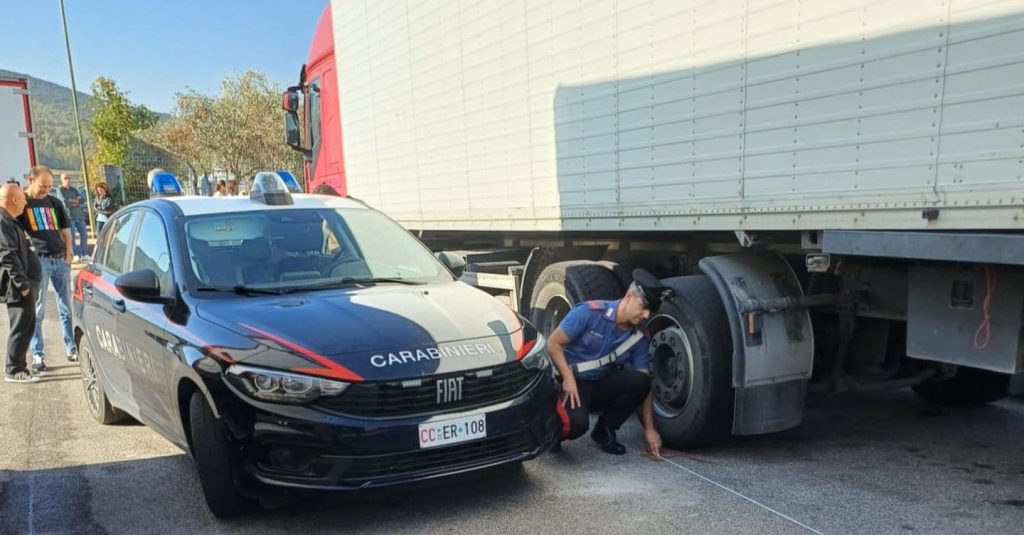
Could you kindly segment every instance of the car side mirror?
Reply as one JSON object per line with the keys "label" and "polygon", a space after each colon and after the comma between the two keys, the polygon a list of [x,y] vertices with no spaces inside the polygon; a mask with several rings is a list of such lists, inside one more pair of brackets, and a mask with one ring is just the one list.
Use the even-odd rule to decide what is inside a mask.
{"label": "car side mirror", "polygon": [[443,264],[457,277],[461,277],[467,265],[464,257],[458,255],[447,251],[441,251],[436,253],[436,256],[442,264]]}
{"label": "car side mirror", "polygon": [[170,299],[162,296],[159,279],[153,270],[146,268],[126,273],[120,276],[115,281],[115,286],[122,295],[127,299],[140,302],[155,303],[168,303]]}

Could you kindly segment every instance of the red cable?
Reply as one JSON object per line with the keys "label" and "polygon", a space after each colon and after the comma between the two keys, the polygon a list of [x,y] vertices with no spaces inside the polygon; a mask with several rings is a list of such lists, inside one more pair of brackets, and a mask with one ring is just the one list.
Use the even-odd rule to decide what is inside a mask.
{"label": "red cable", "polygon": [[[976,332],[974,338],[974,349],[981,351],[987,349],[991,340],[991,301],[996,288],[997,281],[996,274],[989,265],[985,265],[986,291],[986,295],[983,304],[983,319]],[[983,334],[983,342],[979,342],[979,336]]]}

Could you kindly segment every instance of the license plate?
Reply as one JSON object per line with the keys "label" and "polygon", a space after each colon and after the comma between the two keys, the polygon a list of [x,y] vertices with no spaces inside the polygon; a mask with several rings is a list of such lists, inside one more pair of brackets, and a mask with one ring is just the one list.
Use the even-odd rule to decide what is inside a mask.
{"label": "license plate", "polygon": [[419,438],[420,448],[423,449],[464,442],[486,437],[486,414],[481,414],[470,416],[419,424]]}

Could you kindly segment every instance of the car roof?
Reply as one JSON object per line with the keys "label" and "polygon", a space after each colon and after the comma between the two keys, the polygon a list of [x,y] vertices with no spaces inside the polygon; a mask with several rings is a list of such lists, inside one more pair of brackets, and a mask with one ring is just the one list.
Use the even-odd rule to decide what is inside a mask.
{"label": "car roof", "polygon": [[370,209],[360,201],[353,199],[335,196],[308,194],[292,194],[294,203],[289,205],[268,205],[251,199],[247,196],[214,197],[198,196],[166,197],[159,199],[177,205],[184,216],[194,216],[225,213],[254,212],[273,210],[339,208],[362,209]]}

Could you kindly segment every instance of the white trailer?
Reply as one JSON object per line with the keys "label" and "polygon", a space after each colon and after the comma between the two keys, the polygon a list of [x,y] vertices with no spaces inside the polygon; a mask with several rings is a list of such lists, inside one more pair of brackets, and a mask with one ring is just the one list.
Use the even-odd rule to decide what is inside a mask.
{"label": "white trailer", "polygon": [[[807,392],[910,387],[931,402],[959,405],[988,403],[1006,394],[1011,375],[1024,371],[1024,2],[979,0],[714,0],[375,2],[332,0],[334,71],[318,83],[322,63],[303,77],[314,138],[307,149],[343,163],[346,190],[414,230],[469,282],[503,297],[546,332],[552,330],[575,302],[621,296],[631,266],[649,268],[677,292],[649,323],[658,427],[675,447],[799,425]],[[323,146],[321,139],[341,138],[342,147]]]}
{"label": "white trailer", "polygon": [[23,186],[27,185],[27,180],[30,168],[36,164],[36,160],[28,84],[27,78],[0,77],[0,182],[14,181]]}

